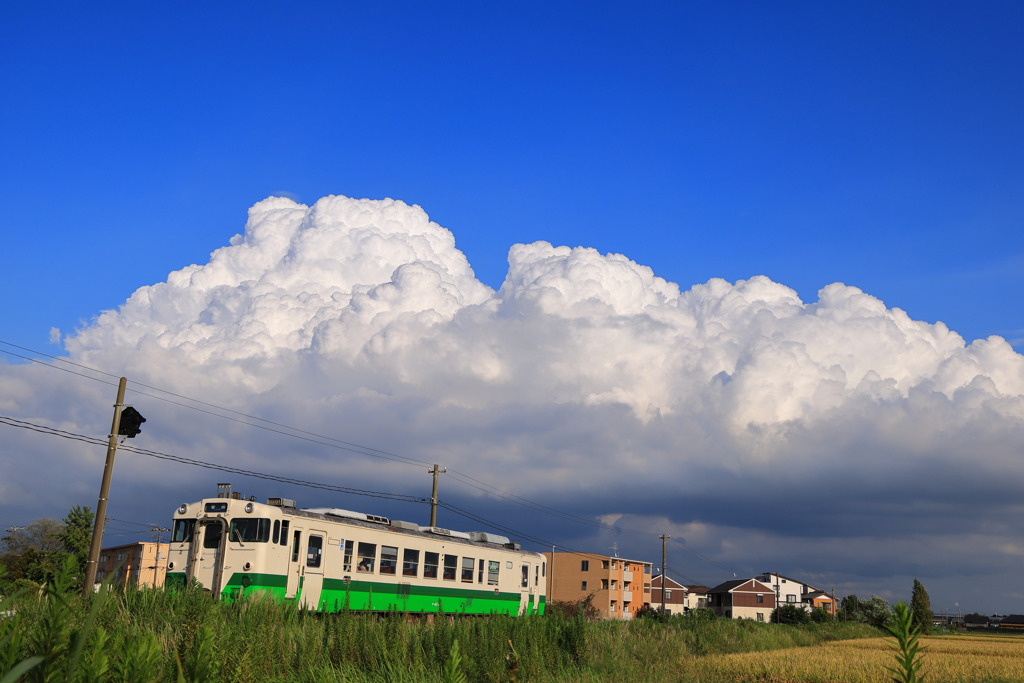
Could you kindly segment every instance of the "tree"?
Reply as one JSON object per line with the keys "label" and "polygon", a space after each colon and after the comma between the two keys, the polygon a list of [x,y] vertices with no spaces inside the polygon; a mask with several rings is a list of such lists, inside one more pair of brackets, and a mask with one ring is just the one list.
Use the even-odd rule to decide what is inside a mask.
{"label": "tree", "polygon": [[794,624],[803,624],[810,623],[811,619],[810,615],[800,606],[787,603],[772,611],[770,618],[771,623]]}
{"label": "tree", "polygon": [[893,615],[892,608],[886,600],[878,596],[873,595],[869,600],[861,600],[859,603],[859,608],[862,615],[862,621],[878,628],[884,628],[892,621]]}
{"label": "tree", "polygon": [[78,557],[80,568],[84,571],[88,558],[92,537],[94,514],[88,506],[74,506],[63,520],[64,526],[60,536],[64,551]]}
{"label": "tree", "polygon": [[63,545],[60,535],[63,530],[63,525],[59,520],[50,518],[42,518],[34,521],[26,527],[13,530],[10,534],[0,539],[3,546],[3,552],[9,554],[20,555],[31,549],[46,552],[58,551],[62,549]]}
{"label": "tree", "polygon": [[932,625],[932,620],[934,615],[930,607],[930,599],[924,587],[915,577],[914,581],[910,608],[913,615],[913,625],[922,635],[927,635]]}

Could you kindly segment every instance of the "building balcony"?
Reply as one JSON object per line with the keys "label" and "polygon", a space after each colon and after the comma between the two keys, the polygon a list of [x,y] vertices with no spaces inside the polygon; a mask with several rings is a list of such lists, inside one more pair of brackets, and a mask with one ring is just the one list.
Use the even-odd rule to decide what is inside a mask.
{"label": "building balcony", "polygon": [[624,583],[631,583],[633,580],[633,571],[624,570],[622,574],[622,579]]}
{"label": "building balcony", "polygon": [[627,590],[623,590],[622,593],[622,598],[623,602],[628,602],[632,601],[632,591]]}

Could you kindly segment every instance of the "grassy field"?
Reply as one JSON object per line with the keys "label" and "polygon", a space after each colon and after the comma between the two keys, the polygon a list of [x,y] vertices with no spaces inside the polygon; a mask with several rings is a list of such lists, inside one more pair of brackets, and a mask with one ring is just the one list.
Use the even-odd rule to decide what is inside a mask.
{"label": "grassy field", "polygon": [[[844,639],[878,636],[878,631],[855,624],[830,623],[795,627],[718,619],[680,618],[664,624],[649,620],[591,623],[579,618],[540,617],[440,618],[434,623],[410,620],[405,614],[371,617],[345,613],[320,617],[264,598],[231,603],[214,602],[200,590],[133,590],[85,600],[52,585],[46,594],[24,596],[13,603],[15,615],[0,619],[0,681],[12,664],[35,655],[44,659],[21,679],[30,683],[60,681],[95,683],[134,681],[138,683],[229,681],[237,683],[363,681],[402,683],[406,681],[475,682],[628,680],[638,683],[678,679],[695,663],[711,655],[795,648]],[[452,656],[457,641],[461,657]]]}
{"label": "grassy field", "polygon": [[[888,679],[883,676],[884,667],[892,664],[892,639],[875,638],[824,643],[815,647],[708,657],[686,662],[681,668],[678,680],[713,682],[721,681],[781,683],[800,682],[872,683]],[[926,652],[923,672],[930,683],[956,682],[971,683],[1024,681],[1024,639],[1014,636],[1000,637],[986,634],[933,637],[924,637]]]}

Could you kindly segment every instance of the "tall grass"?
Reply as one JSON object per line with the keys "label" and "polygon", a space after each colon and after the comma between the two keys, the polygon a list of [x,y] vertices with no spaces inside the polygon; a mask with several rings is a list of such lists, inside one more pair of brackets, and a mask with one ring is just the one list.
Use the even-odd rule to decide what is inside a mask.
{"label": "tall grass", "polygon": [[14,616],[0,621],[0,682],[21,661],[41,657],[20,679],[28,683],[73,682],[199,683],[226,681],[242,683],[337,681],[403,683],[407,681],[470,682],[605,680],[624,675],[635,681],[674,679],[682,664],[705,655],[785,648],[841,639],[878,636],[878,632],[863,626],[834,623],[796,627],[733,621],[678,618],[663,624],[647,620],[591,623],[582,618],[493,616],[473,619],[440,616],[431,623],[395,613],[380,618],[346,613],[322,616],[256,596],[230,604],[215,602],[196,587],[173,591],[130,588],[123,593],[103,593],[85,598],[61,591],[59,581],[43,594],[24,595],[13,601]]}

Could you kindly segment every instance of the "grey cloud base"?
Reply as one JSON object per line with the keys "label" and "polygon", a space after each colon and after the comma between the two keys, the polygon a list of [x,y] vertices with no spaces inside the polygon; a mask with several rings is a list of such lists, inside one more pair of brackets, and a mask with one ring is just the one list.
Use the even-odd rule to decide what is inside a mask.
{"label": "grey cloud base", "polygon": [[[971,554],[960,566],[1007,570],[1024,553],[1016,523],[1004,521],[1021,491],[1020,456],[1024,442],[1024,358],[998,336],[968,344],[943,325],[915,321],[855,287],[832,283],[807,304],[792,290],[761,275],[733,283],[715,279],[685,291],[621,255],[535,243],[511,247],[507,279],[497,292],[478,281],[451,234],[414,205],[331,196],[309,207],[284,198],[270,198],[251,207],[246,228],[207,262],[175,271],[165,282],[143,288],[64,342],[72,359],[177,392],[457,468],[524,496],[596,514],[621,514],[683,529],[696,523],[720,529],[722,536],[701,539],[705,552],[759,572],[767,548],[801,547],[792,568],[856,582],[860,566],[866,582],[929,567],[930,547],[942,558],[952,537],[970,538]],[[163,406],[147,435],[165,449],[277,471],[286,465],[305,477],[333,477],[347,463],[346,476],[380,486],[421,488],[421,474],[267,436]],[[66,388],[68,380],[21,366],[0,366],[4,413],[96,432],[105,415],[93,387]],[[52,451],[52,445],[18,435],[0,456],[11,476],[0,492],[33,501],[31,477],[20,453]],[[71,461],[56,479],[65,497],[82,488],[97,454],[73,448]],[[138,482],[189,480],[150,463],[134,463],[118,475]],[[843,568],[807,552],[809,538],[857,551]],[[923,563],[883,557],[909,538]],[[63,415],[44,411],[51,405],[67,406]]]}

